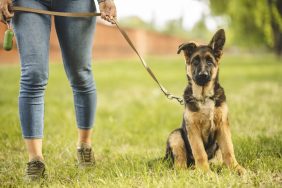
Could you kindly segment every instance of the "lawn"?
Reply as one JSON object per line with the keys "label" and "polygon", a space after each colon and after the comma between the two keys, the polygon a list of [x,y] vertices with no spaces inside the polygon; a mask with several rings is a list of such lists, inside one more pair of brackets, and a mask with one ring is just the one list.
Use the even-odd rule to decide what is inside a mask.
{"label": "lawn", "polygon": [[[72,94],[61,63],[50,64],[50,76],[46,94],[45,111],[44,154],[49,177],[42,185],[47,187],[258,187],[282,187],[282,62],[271,55],[259,55],[255,56],[245,55],[239,56],[225,55],[221,62],[220,81],[225,89],[229,106],[230,123],[235,150],[238,161],[247,169],[248,173],[242,177],[224,167],[218,166],[212,166],[213,173],[208,175],[194,170],[178,170],[172,169],[161,163],[150,165],[153,160],[164,156],[166,140],[169,133],[181,124],[183,107],[176,102],[170,101],[163,96],[158,87],[151,79],[136,58],[130,60],[102,61],[93,62],[93,66],[98,93],[98,106],[93,139],[93,143],[97,165],[94,169],[80,170],[76,168],[76,143],[77,137],[73,104],[72,99]],[[20,70],[19,65],[0,65],[0,186],[7,187],[26,186],[23,177],[27,156],[21,135],[17,105]],[[186,80],[183,59],[179,57],[164,58],[158,57],[150,57],[148,62],[163,84],[173,93],[181,96],[186,84]]]}

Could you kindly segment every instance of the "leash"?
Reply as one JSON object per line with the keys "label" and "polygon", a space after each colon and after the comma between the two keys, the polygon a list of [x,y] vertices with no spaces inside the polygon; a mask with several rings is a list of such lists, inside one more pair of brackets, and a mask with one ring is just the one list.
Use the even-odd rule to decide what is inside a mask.
{"label": "leash", "polygon": [[[184,103],[183,97],[179,97],[174,95],[169,92],[168,91],[158,80],[151,69],[147,64],[138,51],[131,40],[127,34],[119,25],[115,19],[111,19],[116,26],[119,31],[130,46],[139,58],[143,66],[147,71],[154,81],[156,82],[163,93],[169,100],[177,100],[182,106]],[[17,6],[13,6],[13,11],[29,12],[33,13],[50,15],[54,16],[73,17],[86,17],[101,16],[101,13],[97,13],[93,12],[94,13],[78,12],[61,12],[42,10],[24,7]]]}
{"label": "leash", "polygon": [[173,95],[169,92],[165,88],[158,80],[154,74],[151,69],[147,64],[138,51],[126,33],[119,25],[116,20],[113,19],[113,21],[120,32],[124,38],[131,47],[136,54],[139,58],[142,64],[149,74],[158,85],[161,90],[166,97],[171,100],[175,99],[176,100],[182,105],[184,104],[184,102],[183,98]]}
{"label": "leash", "polygon": [[17,6],[13,6],[12,8],[14,12],[15,11],[28,12],[40,14],[44,14],[54,16],[71,17],[86,17],[101,16],[101,13],[91,12],[61,12],[51,11],[36,9],[24,7]]}

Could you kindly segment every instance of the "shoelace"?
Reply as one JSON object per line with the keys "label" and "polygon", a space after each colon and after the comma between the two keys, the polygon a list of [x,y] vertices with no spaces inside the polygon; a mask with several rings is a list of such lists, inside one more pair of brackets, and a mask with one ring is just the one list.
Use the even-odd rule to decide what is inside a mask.
{"label": "shoelace", "polygon": [[44,168],[44,164],[42,162],[38,161],[33,161],[28,163],[27,162],[27,167],[26,171],[27,175],[37,175],[41,173],[42,173],[42,169]]}
{"label": "shoelace", "polygon": [[80,159],[80,161],[85,162],[93,162],[93,160],[92,149],[90,148],[82,148],[78,150]]}

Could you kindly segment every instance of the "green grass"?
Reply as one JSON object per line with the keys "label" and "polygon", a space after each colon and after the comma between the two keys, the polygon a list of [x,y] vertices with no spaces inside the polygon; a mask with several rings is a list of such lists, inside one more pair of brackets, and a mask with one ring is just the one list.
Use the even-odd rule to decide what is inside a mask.
{"label": "green grass", "polygon": [[[282,95],[282,62],[270,55],[250,56],[226,56],[221,60],[220,79],[221,83],[225,89],[229,105],[230,121],[235,151],[238,161],[248,170],[248,174],[241,177],[230,171],[226,167],[216,166],[211,167],[214,173],[208,175],[192,170],[175,170],[169,168],[164,164],[147,165],[150,161],[164,156],[166,140],[169,132],[181,125],[183,106],[168,100],[163,96],[159,89],[136,59],[101,62],[94,62],[93,66],[98,92],[98,105],[93,142],[97,164],[95,169],[81,171],[76,168],[76,141],[77,137],[72,97],[72,93],[65,75],[62,64],[50,64],[50,78],[46,92],[44,154],[48,170],[49,179],[41,185],[53,187],[213,187],[282,187]],[[17,105],[20,70],[19,65],[1,65],[0,71],[0,186],[9,187],[26,186],[23,177],[27,155],[21,135]],[[186,79],[183,60],[181,57],[171,58],[154,57],[147,60],[161,82],[173,93],[181,95],[186,83]]]}

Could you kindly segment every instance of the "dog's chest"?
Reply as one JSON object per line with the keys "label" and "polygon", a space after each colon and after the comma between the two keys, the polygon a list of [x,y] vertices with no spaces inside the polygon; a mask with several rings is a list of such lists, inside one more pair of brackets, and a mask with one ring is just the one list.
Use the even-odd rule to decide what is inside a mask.
{"label": "dog's chest", "polygon": [[202,138],[205,143],[208,142],[208,138],[215,130],[214,119],[215,103],[214,101],[210,99],[207,99],[203,102],[198,102],[198,105],[199,109],[197,112],[193,112],[191,111],[187,108],[185,109],[185,113],[184,117],[186,122],[186,126],[196,126],[199,131],[201,131]]}
{"label": "dog's chest", "polygon": [[198,102],[199,108],[199,112],[198,112],[201,117],[202,115],[204,119],[209,119],[213,118],[214,113],[215,103],[214,101],[210,99],[207,99],[203,102]]}

